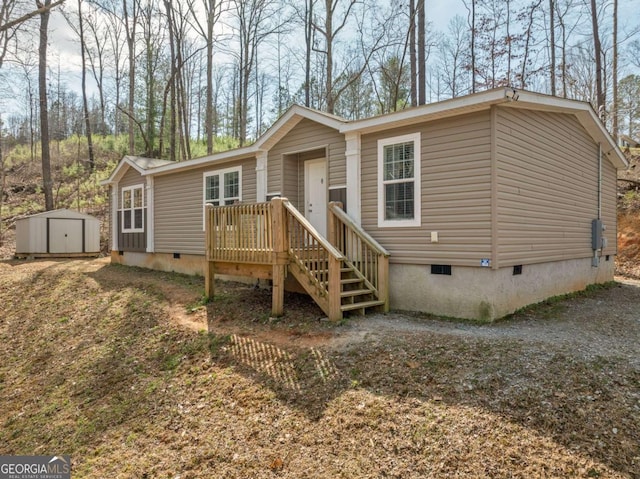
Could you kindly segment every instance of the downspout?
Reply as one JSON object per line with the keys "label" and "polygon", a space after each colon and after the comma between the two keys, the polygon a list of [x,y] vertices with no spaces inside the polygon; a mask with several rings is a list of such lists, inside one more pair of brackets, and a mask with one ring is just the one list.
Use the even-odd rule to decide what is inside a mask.
{"label": "downspout", "polygon": [[600,220],[602,216],[602,146],[599,142],[598,157],[598,219]]}
{"label": "downspout", "polygon": [[[597,219],[592,226],[592,246],[593,250],[592,267],[599,267],[599,259],[598,252],[602,250],[603,246],[602,233],[603,228],[602,223],[602,147],[601,143],[598,143],[598,172],[597,203]],[[597,237],[598,241],[595,241]]]}

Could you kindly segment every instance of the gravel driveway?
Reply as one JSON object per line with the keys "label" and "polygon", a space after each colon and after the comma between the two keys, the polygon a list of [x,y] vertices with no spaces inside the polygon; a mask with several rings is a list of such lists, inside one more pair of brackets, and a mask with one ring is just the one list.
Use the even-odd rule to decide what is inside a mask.
{"label": "gravel driveway", "polygon": [[588,360],[598,357],[613,358],[626,358],[630,365],[640,368],[640,281],[618,278],[615,286],[550,304],[540,305],[493,324],[474,324],[470,322],[440,320],[395,312],[385,315],[370,315],[350,322],[344,335],[336,336],[334,346],[345,347],[361,340],[374,341],[391,333],[429,333],[496,340],[507,339],[521,341],[524,346],[538,347],[551,346],[556,350]]}

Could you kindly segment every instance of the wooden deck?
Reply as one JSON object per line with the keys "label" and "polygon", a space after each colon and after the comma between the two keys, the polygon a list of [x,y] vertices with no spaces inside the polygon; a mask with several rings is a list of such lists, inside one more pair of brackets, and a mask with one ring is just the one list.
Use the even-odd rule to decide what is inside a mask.
{"label": "wooden deck", "polygon": [[346,311],[364,312],[366,308],[375,307],[388,312],[388,252],[349,218],[338,203],[329,203],[328,239],[323,237],[286,198],[276,198],[268,203],[245,204],[217,207],[208,206],[206,213],[206,256],[207,262],[205,287],[207,297],[214,298],[214,274],[227,274],[272,280],[272,314],[277,317],[284,312],[284,282],[287,274],[292,274],[309,295],[313,298],[331,320],[340,320]]}

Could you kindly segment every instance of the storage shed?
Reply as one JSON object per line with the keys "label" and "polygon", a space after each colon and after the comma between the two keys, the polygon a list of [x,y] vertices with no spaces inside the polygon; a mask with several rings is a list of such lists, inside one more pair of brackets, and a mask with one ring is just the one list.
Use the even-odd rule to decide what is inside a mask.
{"label": "storage shed", "polygon": [[16,257],[62,257],[85,256],[97,256],[100,251],[100,223],[98,219],[89,215],[65,209],[42,212],[16,221]]}

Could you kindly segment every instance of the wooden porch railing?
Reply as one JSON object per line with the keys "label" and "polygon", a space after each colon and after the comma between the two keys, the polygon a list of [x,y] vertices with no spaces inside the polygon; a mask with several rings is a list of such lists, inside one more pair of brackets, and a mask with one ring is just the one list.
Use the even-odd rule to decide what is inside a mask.
{"label": "wooden porch railing", "polygon": [[219,261],[239,263],[271,264],[273,255],[272,218],[272,208],[270,203],[259,203],[255,204],[242,204],[219,207],[208,206],[206,211],[207,227],[207,260],[212,261]]}
{"label": "wooden porch railing", "polygon": [[385,302],[381,309],[385,312],[389,312],[389,295],[388,284],[389,262],[389,252],[349,217],[343,210],[341,202],[330,202],[329,207],[329,215],[328,232],[330,241],[345,257],[345,264],[351,267],[364,283],[374,294],[377,299]]}
{"label": "wooden porch railing", "polygon": [[284,312],[284,283],[288,270],[331,320],[341,320],[343,312],[375,307],[389,311],[388,274],[389,253],[348,216],[338,203],[329,203],[329,239],[324,238],[286,198],[274,198],[270,203],[244,204],[217,207],[207,206],[205,213],[206,258],[205,293],[208,298],[214,298],[214,274],[226,274],[272,280],[272,314],[278,316]]}
{"label": "wooden porch railing", "polygon": [[319,234],[304,216],[285,199],[282,203],[285,210],[285,222],[288,234],[288,251],[291,261],[290,270],[302,286],[315,300],[331,320],[337,320],[342,318],[340,290],[341,286],[341,271],[342,261],[346,258],[329,241]]}

